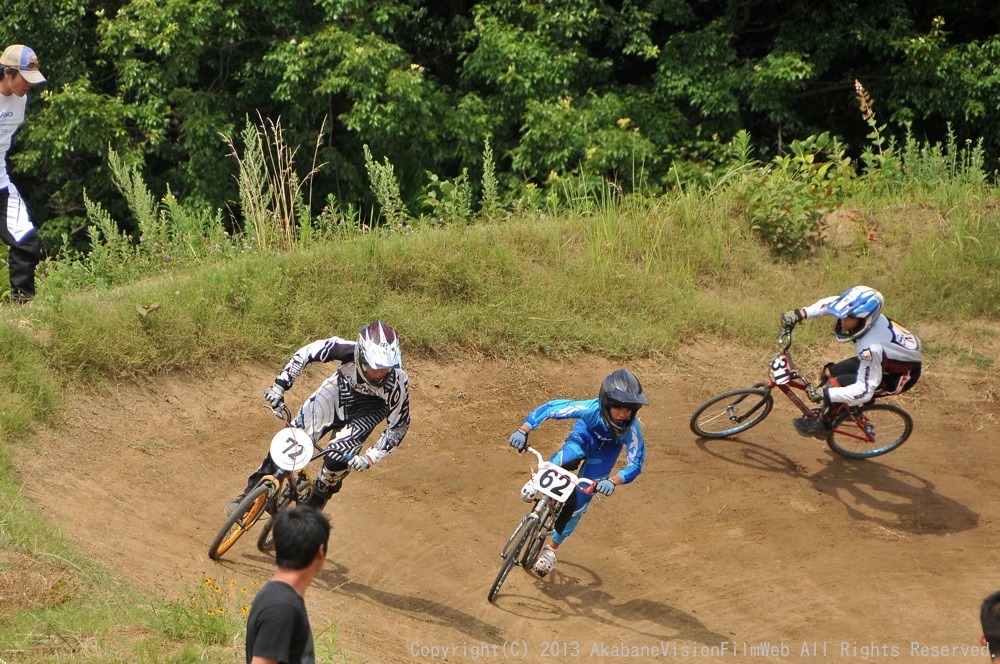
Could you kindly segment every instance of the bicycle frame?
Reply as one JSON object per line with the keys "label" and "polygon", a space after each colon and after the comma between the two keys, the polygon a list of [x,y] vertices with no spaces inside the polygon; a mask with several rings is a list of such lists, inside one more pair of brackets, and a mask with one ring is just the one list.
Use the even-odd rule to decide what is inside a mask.
{"label": "bicycle frame", "polygon": [[[795,390],[805,392],[812,384],[807,378],[797,372],[791,354],[792,330],[782,330],[778,336],[779,349],[772,360],[770,366],[771,379],[766,383],[761,383],[756,385],[770,389],[777,388],[796,406],[800,409],[804,416],[812,418],[818,417],[816,410],[801,399]],[[831,406],[827,415],[831,421],[842,422],[851,421],[858,429],[836,427],[837,432],[841,435],[867,442],[874,442],[873,432],[864,415],[845,405],[838,403]]]}
{"label": "bicycle frame", "polygon": [[755,385],[772,389],[777,388],[783,393],[808,417],[815,416],[812,407],[808,405],[796,394],[795,390],[804,391],[813,384],[806,377],[798,373],[792,358],[791,351],[792,334],[790,330],[783,330],[778,337],[779,349],[770,363],[770,372],[771,376],[768,382]]}

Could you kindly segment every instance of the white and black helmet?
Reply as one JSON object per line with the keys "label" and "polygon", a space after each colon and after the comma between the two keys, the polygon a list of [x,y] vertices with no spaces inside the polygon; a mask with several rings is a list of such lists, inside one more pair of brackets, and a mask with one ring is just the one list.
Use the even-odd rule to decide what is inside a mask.
{"label": "white and black helmet", "polygon": [[[632,426],[639,408],[648,404],[641,385],[637,378],[629,371],[625,369],[618,369],[606,377],[602,384],[599,395],[600,412],[603,422],[616,437],[624,434]],[[612,406],[630,408],[633,414],[621,424],[616,424],[609,413]]]}
{"label": "white and black helmet", "polygon": [[[843,342],[854,340],[860,337],[870,330],[880,316],[884,301],[882,294],[876,290],[865,286],[857,286],[847,290],[834,302],[829,306],[828,311],[838,319],[834,326],[834,335],[837,340]],[[861,319],[863,323],[850,332],[844,332],[840,322],[847,317]]]}
{"label": "white and black helmet", "polygon": [[392,327],[380,321],[376,321],[361,329],[355,349],[355,362],[359,379],[374,388],[382,387],[388,379],[390,374],[380,381],[374,381],[366,374],[365,367],[377,370],[401,368],[401,352],[397,334]]}

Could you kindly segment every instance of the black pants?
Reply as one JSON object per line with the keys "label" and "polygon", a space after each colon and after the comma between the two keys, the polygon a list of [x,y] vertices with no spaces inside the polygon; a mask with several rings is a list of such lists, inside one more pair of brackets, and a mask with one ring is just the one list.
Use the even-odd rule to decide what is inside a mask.
{"label": "black pants", "polygon": [[[901,393],[909,390],[917,383],[922,369],[918,366],[905,373],[897,373],[885,372],[876,391],[876,396],[881,396]],[[838,385],[843,386],[854,384],[857,379],[857,374],[860,364],[860,358],[854,357],[835,363],[827,364],[824,368],[824,374],[828,374],[835,379]],[[907,381],[900,386],[901,380]]]}
{"label": "black pants", "polygon": [[8,258],[11,299],[16,302],[27,302],[35,296],[35,269],[42,256],[42,246],[36,232],[32,230],[18,242],[13,236],[8,228],[7,217],[8,203],[10,195],[7,188],[3,188],[0,192],[0,214],[3,218],[0,224],[0,237],[10,248]]}

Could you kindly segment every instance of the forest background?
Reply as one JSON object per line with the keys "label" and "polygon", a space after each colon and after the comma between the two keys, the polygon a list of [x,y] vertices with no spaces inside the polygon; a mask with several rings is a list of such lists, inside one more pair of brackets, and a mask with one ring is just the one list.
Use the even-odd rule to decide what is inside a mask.
{"label": "forest background", "polygon": [[629,191],[643,186],[654,192],[711,181],[728,157],[728,143],[742,129],[752,137],[752,155],[767,162],[795,140],[829,132],[852,158],[860,158],[874,124],[864,122],[855,87],[860,83],[878,106],[880,120],[900,142],[908,135],[924,143],[976,141],[991,173],[1000,158],[1000,128],[994,120],[1000,103],[1000,8],[995,3],[894,0],[883,2],[648,0],[609,2],[601,0],[513,0],[426,2],[415,0],[135,0],[131,1],[57,0],[45,3],[17,2],[8,7],[0,33],[5,43],[28,43],[39,55],[48,83],[32,92],[28,121],[17,136],[11,166],[50,254],[88,245],[86,199],[105,206],[130,235],[138,229],[115,190],[108,160],[109,148],[142,174],[151,190],[212,214],[221,209],[229,226],[244,223],[226,138],[239,147],[246,122],[273,123],[304,161],[322,166],[322,176],[310,181],[306,201],[314,215],[321,209],[370,217],[378,202],[365,174],[365,145],[374,161],[393,164],[406,212],[442,217],[441,199],[466,182],[480,197],[484,141],[493,149],[500,200],[534,201],[610,181]]}

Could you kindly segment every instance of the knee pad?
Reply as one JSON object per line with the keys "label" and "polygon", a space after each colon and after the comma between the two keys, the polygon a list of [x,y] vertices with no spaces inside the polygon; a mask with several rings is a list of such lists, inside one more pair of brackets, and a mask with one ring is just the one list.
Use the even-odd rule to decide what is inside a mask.
{"label": "knee pad", "polygon": [[332,453],[325,456],[323,469],[329,474],[339,474],[343,473],[345,476],[350,467],[340,454]]}

